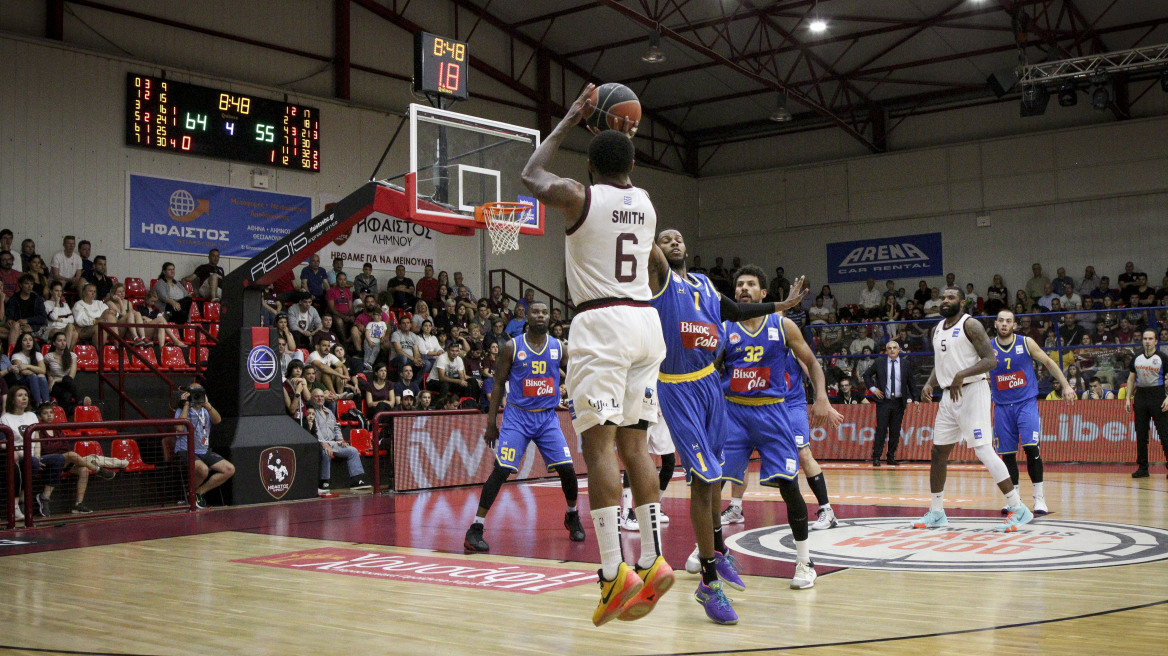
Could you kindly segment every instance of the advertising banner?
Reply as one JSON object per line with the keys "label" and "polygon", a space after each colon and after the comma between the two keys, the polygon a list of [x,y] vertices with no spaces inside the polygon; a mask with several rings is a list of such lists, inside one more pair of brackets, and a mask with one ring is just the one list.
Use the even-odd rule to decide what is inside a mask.
{"label": "advertising banner", "polygon": [[327,244],[319,252],[323,263],[328,264],[335,258],[339,257],[346,261],[345,269],[358,270],[366,262],[371,263],[375,270],[393,270],[400,264],[410,271],[422,271],[426,265],[435,266],[436,248],[435,233],[430,228],[405,220],[393,218],[379,213],[373,213]]}
{"label": "advertising banner", "polygon": [[944,275],[942,256],[942,234],[933,233],[841,242],[828,243],[826,247],[828,279],[829,284],[864,281],[870,277],[880,280],[937,276]]}
{"label": "advertising banner", "polygon": [[203,255],[212,248],[218,248],[223,257],[252,258],[312,218],[312,201],[310,197],[291,195],[129,174],[127,184],[126,248],[133,249]]}

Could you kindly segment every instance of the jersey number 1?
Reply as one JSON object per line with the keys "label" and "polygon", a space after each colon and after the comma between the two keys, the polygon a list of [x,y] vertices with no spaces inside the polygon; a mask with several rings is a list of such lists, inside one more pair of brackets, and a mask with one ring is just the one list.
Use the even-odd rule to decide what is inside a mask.
{"label": "jersey number 1", "polygon": [[[619,282],[626,283],[634,281],[637,276],[638,261],[634,255],[624,253],[624,243],[629,240],[634,246],[639,243],[636,235],[632,233],[620,233],[616,240],[615,267],[615,279]],[[626,263],[631,264],[631,270],[628,274],[623,273]]]}

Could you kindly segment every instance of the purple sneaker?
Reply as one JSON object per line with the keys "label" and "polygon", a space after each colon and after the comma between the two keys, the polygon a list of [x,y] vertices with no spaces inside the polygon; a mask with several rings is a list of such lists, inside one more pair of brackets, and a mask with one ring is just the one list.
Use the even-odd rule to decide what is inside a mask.
{"label": "purple sneaker", "polygon": [[722,590],[722,581],[714,581],[708,587],[704,582],[700,582],[694,597],[698,602],[702,604],[707,615],[715,623],[727,625],[737,624],[738,616],[731,606],[730,602]]}
{"label": "purple sneaker", "polygon": [[735,557],[729,552],[723,554],[715,551],[715,564],[719,578],[732,588],[739,591],[743,591],[747,588],[738,573],[740,565]]}

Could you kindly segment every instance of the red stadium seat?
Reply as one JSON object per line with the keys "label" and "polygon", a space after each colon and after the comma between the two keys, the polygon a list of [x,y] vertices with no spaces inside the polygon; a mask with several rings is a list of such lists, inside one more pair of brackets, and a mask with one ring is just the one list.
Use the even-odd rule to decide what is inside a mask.
{"label": "red stadium seat", "polygon": [[[152,345],[147,347],[139,347],[132,349],[138,354],[147,362],[151,364],[155,367],[159,367],[159,361]],[[135,359],[133,362],[134,367],[143,370],[149,370],[141,361]]]}
{"label": "red stadium seat", "polygon": [[[368,429],[352,429],[349,434],[349,441],[351,445],[359,451],[362,456],[372,457],[374,455],[372,434]],[[381,449],[377,451],[377,455],[382,456],[387,455],[387,450]]]}
{"label": "red stadium seat", "polygon": [[196,366],[201,362],[205,364],[209,358],[209,348],[201,345],[198,350],[198,354],[196,354],[195,349],[191,348],[189,354],[191,366]]}
{"label": "red stadium seat", "polygon": [[220,321],[221,309],[220,303],[215,301],[207,301],[203,307],[203,321],[209,323],[217,323]]}
{"label": "red stadium seat", "polygon": [[309,355],[308,349],[300,348],[295,351],[300,357],[299,358],[307,367],[307,362]]}
{"label": "red stadium seat", "polygon": [[182,279],[181,284],[191,298],[196,298],[196,291],[191,282]]}
{"label": "red stadium seat", "polygon": [[47,354],[51,349],[51,345],[46,343],[46,344],[42,345],[41,352],[42,356]]}
{"label": "red stadium seat", "polygon": [[119,439],[113,441],[111,445],[111,457],[128,461],[128,464],[124,471],[128,472],[151,471],[156,469],[156,465],[145,463],[142,458],[136,441],[132,439]]}
{"label": "red stadium seat", "polygon": [[211,323],[208,328],[209,332],[213,338],[217,340],[219,335],[220,323]]}
{"label": "red stadium seat", "polygon": [[[102,357],[102,362],[106,371],[115,371],[119,370],[119,350],[117,346],[108,344],[104,346]],[[127,358],[123,358],[122,361],[125,365],[127,370],[131,369]]]}
{"label": "red stadium seat", "polygon": [[355,401],[351,400],[337,400],[337,421],[339,426],[355,426],[360,424],[360,422],[353,420],[345,420],[341,418],[349,411],[356,409]]}
{"label": "red stadium seat", "polygon": [[[53,423],[65,423],[69,421],[68,417],[64,409],[54,404],[53,409],[54,412]],[[63,434],[68,437],[80,437],[84,435],[81,431],[73,430],[63,430]]]}
{"label": "red stadium seat", "polygon": [[[74,422],[103,422],[104,420],[101,414],[100,408],[93,406],[80,405],[75,409],[74,416]],[[92,428],[80,430],[84,435],[92,437],[111,436],[117,435],[117,431],[112,429]]]}
{"label": "red stadium seat", "polygon": [[139,301],[144,299],[147,295],[148,291],[142,278],[134,277],[127,277],[125,280],[126,294],[126,298],[131,301]]}
{"label": "red stadium seat", "polygon": [[173,345],[166,345],[162,351],[162,360],[161,365],[163,369],[174,371],[189,371],[193,369],[186,360],[186,357],[180,347]]}
{"label": "red stadium seat", "polygon": [[203,320],[200,314],[199,310],[198,303],[192,301],[188,317],[188,322],[193,323],[201,323]]}
{"label": "red stadium seat", "polygon": [[72,450],[83,458],[91,455],[103,456],[104,454],[99,442],[88,440],[75,442]]}
{"label": "red stadium seat", "polygon": [[77,366],[80,371],[92,372],[98,370],[98,360],[96,348],[92,345],[83,344],[79,344],[74,347],[74,352],[78,359]]}

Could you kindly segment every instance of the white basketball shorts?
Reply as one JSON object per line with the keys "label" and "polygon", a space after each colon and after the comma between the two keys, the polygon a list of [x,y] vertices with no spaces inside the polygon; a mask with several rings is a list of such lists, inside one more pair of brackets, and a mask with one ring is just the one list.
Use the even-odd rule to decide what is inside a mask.
{"label": "white basketball shorts", "polygon": [[935,445],[954,444],[963,441],[972,449],[985,444],[992,444],[993,434],[993,424],[991,410],[991,395],[987,382],[983,379],[964,386],[959,401],[953,402],[947,390],[943,393],[934,426],[933,439]]}
{"label": "white basketball shorts", "polygon": [[606,421],[623,427],[643,421],[656,422],[658,414],[657,375],[666,350],[658,312],[651,307],[617,305],[588,310],[577,315],[572,322],[568,350],[568,368],[569,406],[575,431],[579,433]]}
{"label": "white basketball shorts", "polygon": [[669,428],[659,411],[656,423],[650,426],[647,431],[648,448],[648,452],[653,455],[662,455],[675,453],[676,451]]}

